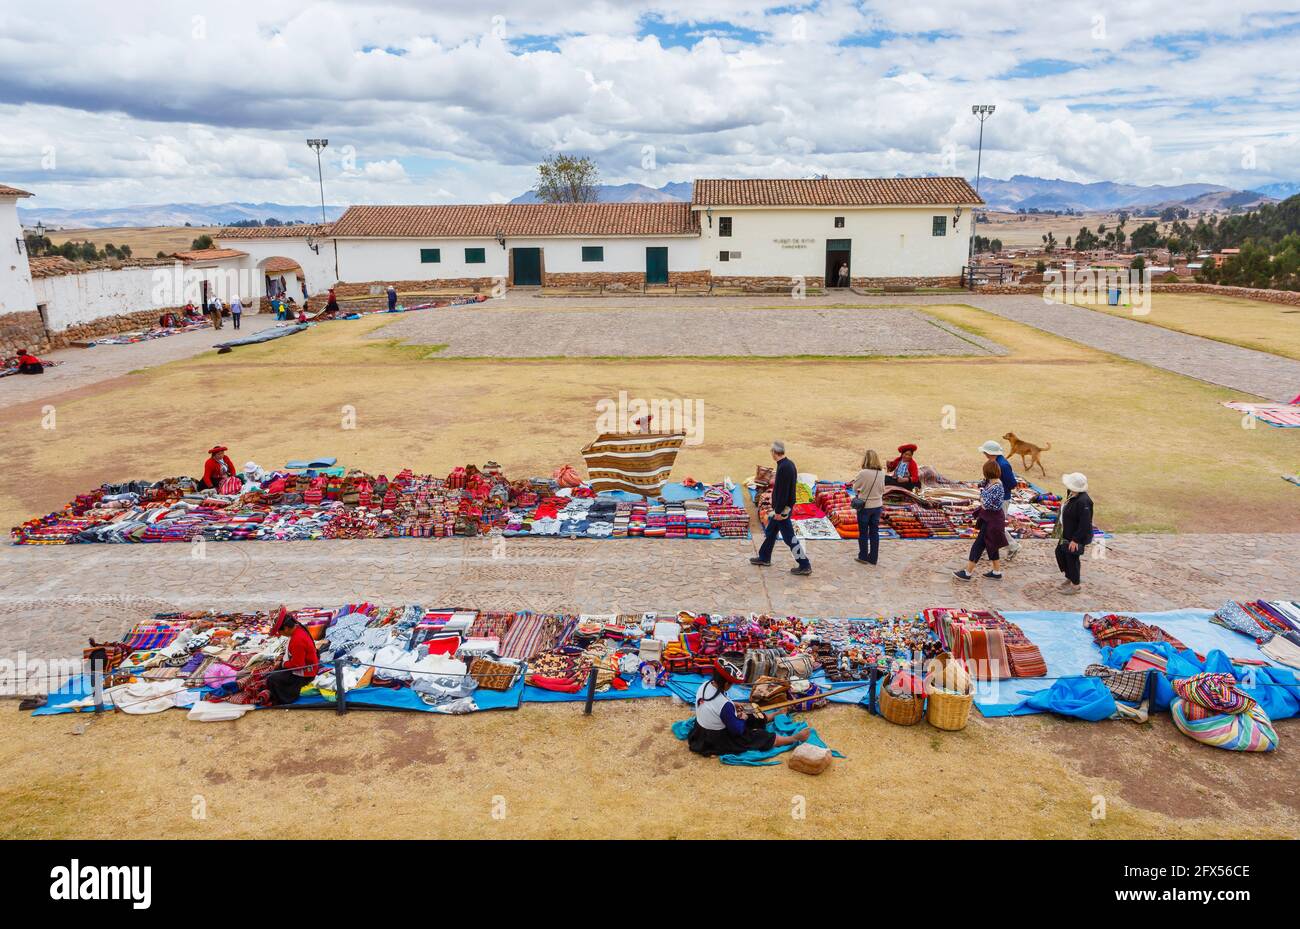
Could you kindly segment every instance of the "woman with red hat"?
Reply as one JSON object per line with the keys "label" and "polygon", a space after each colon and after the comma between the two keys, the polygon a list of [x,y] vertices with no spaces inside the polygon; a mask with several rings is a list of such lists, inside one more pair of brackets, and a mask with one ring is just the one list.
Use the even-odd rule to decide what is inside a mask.
{"label": "woman with red hat", "polygon": [[299,697],[301,691],[319,672],[319,658],[315,641],[307,629],[281,607],[271,630],[271,635],[287,635],[289,639],[285,655],[280,668],[268,674],[265,681],[267,689],[263,693],[261,702],[273,705],[283,705],[295,702]]}
{"label": "woman with red hat", "polygon": [[733,702],[726,696],[731,684],[744,682],[743,672],[731,661],[721,657],[715,660],[712,677],[697,689],[695,704],[696,721],[687,740],[690,751],[707,756],[745,753],[750,750],[763,751],[806,741],[811,731],[806,728],[792,736],[778,735],[767,730],[761,720],[740,718]]}
{"label": "woman with red hat", "polygon": [[919,490],[920,485],[919,469],[913,457],[918,445],[910,443],[898,446],[898,457],[888,462],[885,483],[891,486],[897,486],[914,491]]}
{"label": "woman with red hat", "polygon": [[209,449],[209,458],[205,460],[203,478],[199,486],[205,489],[219,489],[222,481],[236,473],[232,460],[224,453],[229,449],[222,445],[216,445]]}

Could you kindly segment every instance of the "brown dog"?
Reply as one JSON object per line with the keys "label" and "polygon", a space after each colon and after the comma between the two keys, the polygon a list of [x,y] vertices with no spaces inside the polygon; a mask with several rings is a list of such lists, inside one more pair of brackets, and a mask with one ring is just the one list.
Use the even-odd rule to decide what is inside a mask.
{"label": "brown dog", "polygon": [[1009,457],[1019,455],[1022,459],[1022,466],[1026,471],[1031,470],[1033,465],[1037,463],[1045,477],[1046,471],[1040,460],[1041,453],[1051,449],[1050,443],[1040,446],[1021,440],[1011,431],[1002,436],[1004,440],[1010,443]]}

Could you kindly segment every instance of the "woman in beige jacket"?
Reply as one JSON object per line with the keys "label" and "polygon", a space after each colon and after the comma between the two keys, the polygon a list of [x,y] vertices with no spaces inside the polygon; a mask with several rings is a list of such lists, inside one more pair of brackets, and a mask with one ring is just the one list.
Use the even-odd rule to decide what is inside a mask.
{"label": "woman in beige jacket", "polygon": [[878,559],[880,521],[883,510],[882,494],[885,487],[885,476],[877,452],[869,448],[864,455],[861,468],[851,485],[853,504],[857,514],[859,550],[856,560],[860,563],[875,565]]}

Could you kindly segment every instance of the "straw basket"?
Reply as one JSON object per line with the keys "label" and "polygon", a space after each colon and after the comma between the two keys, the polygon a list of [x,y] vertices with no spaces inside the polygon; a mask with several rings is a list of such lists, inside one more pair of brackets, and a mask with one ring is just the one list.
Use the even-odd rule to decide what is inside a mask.
{"label": "straw basket", "polygon": [[919,723],[925,714],[925,701],[923,697],[906,693],[899,695],[893,694],[887,686],[880,690],[878,704],[880,715],[892,723],[905,726],[909,726]]}
{"label": "straw basket", "polygon": [[964,729],[967,724],[973,702],[973,692],[962,694],[931,687],[928,691],[927,721],[934,727],[942,730],[955,731]]}

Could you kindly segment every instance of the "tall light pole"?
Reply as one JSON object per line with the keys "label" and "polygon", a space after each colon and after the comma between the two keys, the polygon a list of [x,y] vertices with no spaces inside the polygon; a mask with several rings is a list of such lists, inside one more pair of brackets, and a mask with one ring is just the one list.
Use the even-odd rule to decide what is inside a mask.
{"label": "tall light pole", "polygon": [[321,150],[328,146],[328,139],[308,139],[306,144],[316,152],[318,164],[318,179],[320,187],[322,224],[327,223],[323,190],[323,176],[321,164]]}
{"label": "tall light pole", "polygon": [[[979,140],[977,154],[977,171],[975,191],[978,198],[979,193],[982,164],[982,143],[984,122],[995,112],[995,105],[972,105],[971,112],[979,121],[980,126],[979,133]],[[973,208],[972,212],[971,225],[972,231],[968,248],[968,266],[972,264],[975,238],[977,227],[976,219],[977,214]]]}

